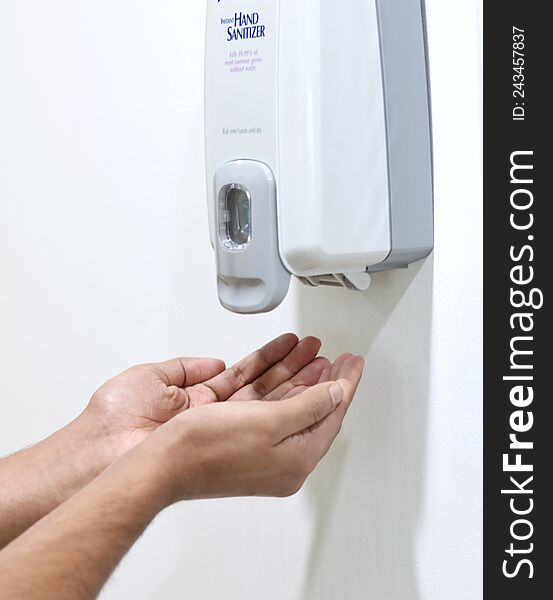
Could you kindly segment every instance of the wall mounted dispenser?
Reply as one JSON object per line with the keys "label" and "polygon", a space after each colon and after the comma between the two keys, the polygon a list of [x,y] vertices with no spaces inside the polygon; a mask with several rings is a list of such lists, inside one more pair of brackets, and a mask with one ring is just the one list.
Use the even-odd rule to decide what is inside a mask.
{"label": "wall mounted dispenser", "polygon": [[418,0],[209,0],[206,43],[206,156],[211,240],[216,252],[220,303],[237,313],[267,312],[279,305],[285,297],[293,274],[309,285],[326,284],[361,290],[369,288],[371,272],[403,267],[428,255],[433,247],[432,156],[424,8]]}

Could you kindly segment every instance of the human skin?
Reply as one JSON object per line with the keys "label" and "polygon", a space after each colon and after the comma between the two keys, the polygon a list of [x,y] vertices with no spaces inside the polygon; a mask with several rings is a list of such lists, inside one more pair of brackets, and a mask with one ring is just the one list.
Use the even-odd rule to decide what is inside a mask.
{"label": "human skin", "polygon": [[0,554],[0,597],[14,599],[90,599],[95,597],[120,560],[156,515],[167,506],[182,500],[250,495],[283,497],[296,493],[328,449],[338,433],[359,381],[363,367],[362,358],[352,356],[333,369],[338,379],[313,386],[294,397],[276,402],[258,400],[217,403],[186,411],[163,425],[86,487],[32,527]]}
{"label": "human skin", "polygon": [[[93,598],[127,550],[159,511],[180,500],[249,495],[286,496],[296,492],[329,448],[339,430],[361,376],[363,359],[344,354],[333,366],[325,358],[316,358],[321,343],[313,337],[300,342],[291,334],[279,338],[226,371],[222,362],[209,359],[182,359],[134,368],[109,382],[96,393],[86,410],[70,427],[32,449],[0,462],[0,484],[8,486],[6,512],[2,512],[0,529],[10,539],[50,512],[0,553],[0,598]],[[18,492],[35,498],[42,495],[36,506],[31,499],[22,501],[23,509],[18,506]],[[13,483],[19,467],[23,471],[22,483]],[[88,431],[87,443],[80,439]]]}
{"label": "human skin", "polygon": [[88,406],[77,419],[47,439],[21,452],[0,460],[0,549],[91,481],[121,456],[141,442],[161,425],[184,410],[221,401],[241,399],[258,399],[283,384],[291,394],[315,383],[329,364],[325,358],[316,358],[320,348],[320,341],[312,336],[300,341],[294,334],[286,334],[277,338],[227,370],[222,360],[181,358],[161,363],[133,367],[105,384],[94,394]]}

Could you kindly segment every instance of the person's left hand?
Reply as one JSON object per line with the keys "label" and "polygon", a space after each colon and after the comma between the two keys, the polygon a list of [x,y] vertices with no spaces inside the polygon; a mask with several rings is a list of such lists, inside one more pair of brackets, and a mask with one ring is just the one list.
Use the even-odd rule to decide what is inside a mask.
{"label": "person's left hand", "polygon": [[114,460],[140,443],[150,433],[183,411],[197,406],[230,400],[276,400],[295,395],[329,377],[331,373],[331,366],[328,360],[317,357],[321,344],[318,339],[310,337],[300,341],[294,334],[286,334],[276,339],[227,370],[222,360],[202,358],[180,358],[157,364],[148,364],[134,367],[104,384],[93,396],[82,417],[100,427],[104,437],[109,440],[110,448]]}

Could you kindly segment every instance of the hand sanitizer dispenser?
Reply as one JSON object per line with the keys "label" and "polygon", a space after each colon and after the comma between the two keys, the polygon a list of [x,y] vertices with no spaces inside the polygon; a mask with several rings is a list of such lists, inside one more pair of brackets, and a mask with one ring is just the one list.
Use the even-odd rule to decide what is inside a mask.
{"label": "hand sanitizer dispenser", "polygon": [[238,313],[268,312],[278,306],[286,296],[292,274],[308,285],[334,285],[361,291],[369,288],[371,272],[404,267],[427,256],[433,248],[433,197],[431,133],[424,11],[420,0],[209,0],[206,45],[206,157],[211,240],[216,252],[219,297],[225,308]]}

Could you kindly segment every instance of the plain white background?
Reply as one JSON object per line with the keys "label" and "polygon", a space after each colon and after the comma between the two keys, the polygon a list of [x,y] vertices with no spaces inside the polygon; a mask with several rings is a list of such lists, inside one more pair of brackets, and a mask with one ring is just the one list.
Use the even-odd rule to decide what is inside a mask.
{"label": "plain white background", "polygon": [[182,504],[161,515],[125,560],[102,595],[105,600],[215,600],[476,600],[481,597],[482,525],[481,180],[481,0],[427,0],[434,116],[436,187],[436,251],[431,259],[406,271],[379,275],[367,294],[295,287],[285,304],[270,316],[236,317],[218,307],[206,212],[202,134],[203,38],[205,7],[204,0],[0,0],[0,455],[12,452],[49,434],[75,416],[101,382],[133,363],[186,355],[215,355],[231,362],[287,329],[324,338],[324,353],[357,352],[367,356],[366,376],[340,441],[299,496],[285,501],[245,500]]}

